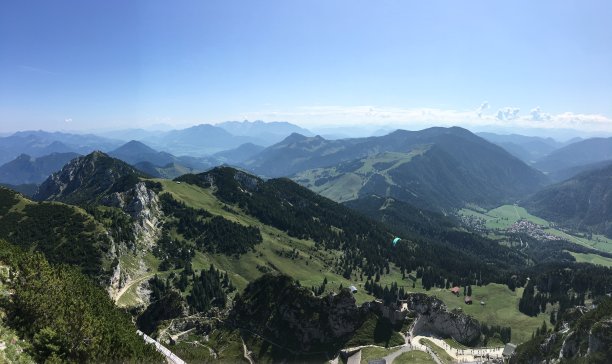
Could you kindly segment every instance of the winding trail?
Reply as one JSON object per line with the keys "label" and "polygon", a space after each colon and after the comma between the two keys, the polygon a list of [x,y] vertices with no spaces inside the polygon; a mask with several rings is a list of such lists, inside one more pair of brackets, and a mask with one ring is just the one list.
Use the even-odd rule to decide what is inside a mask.
{"label": "winding trail", "polygon": [[250,364],[255,364],[251,357],[250,356],[249,352],[245,343],[244,340],[241,339],[242,344],[243,348],[243,355],[245,359],[249,361]]}
{"label": "winding trail", "polygon": [[143,280],[153,277],[156,273],[149,273],[132,280],[118,291],[114,298],[115,303],[119,303],[118,302],[123,295],[132,287],[136,284],[140,284]]}

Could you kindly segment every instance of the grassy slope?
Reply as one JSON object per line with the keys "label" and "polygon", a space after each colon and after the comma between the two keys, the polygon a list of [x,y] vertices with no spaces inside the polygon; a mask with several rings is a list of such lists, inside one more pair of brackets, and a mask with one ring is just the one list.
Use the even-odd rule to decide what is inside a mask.
{"label": "grassy slope", "polygon": [[[514,292],[510,291],[505,285],[497,284],[490,284],[482,287],[472,286],[474,304],[468,306],[464,303],[462,294],[458,297],[445,290],[441,290],[435,295],[447,305],[449,309],[460,308],[466,313],[483,323],[490,325],[495,325],[510,326],[512,329],[512,342],[523,342],[529,340],[533,331],[542,324],[543,319],[550,325],[549,316],[545,313],[536,317],[532,317],[525,315],[518,311],[518,303],[522,294],[523,289],[519,288]],[[484,301],[486,305],[480,305],[480,301]]]}
{"label": "grassy slope", "polygon": [[436,363],[431,357],[428,353],[423,352],[414,350],[415,351],[410,351],[402,354],[396,358],[393,362],[395,364],[432,364]]}
{"label": "grassy slope", "polygon": [[366,347],[361,350],[361,364],[368,364],[369,361],[383,358],[383,357],[392,353],[398,349],[387,349],[375,347]]}
{"label": "grassy slope", "polygon": [[[219,254],[198,253],[193,261],[194,269],[208,268],[211,263],[223,270],[232,272],[230,277],[234,285],[241,291],[249,282],[264,274],[257,266],[278,270],[291,276],[300,281],[302,285],[307,287],[320,285],[326,276],[328,280],[327,289],[337,289],[341,284],[345,287],[356,283],[331,272],[328,268],[331,264],[326,263],[340,256],[340,252],[334,251],[321,251],[314,248],[314,242],[290,237],[284,232],[272,227],[262,224],[255,218],[245,214],[234,207],[224,208],[225,205],[214,197],[211,192],[193,185],[160,180],[165,191],[172,193],[174,197],[184,201],[188,206],[205,209],[215,215],[220,215],[227,219],[249,226],[255,226],[259,228],[264,242],[256,246],[254,252],[249,252],[237,258]],[[299,257],[294,260],[282,255],[282,251],[289,251],[295,249],[299,252]],[[356,295],[358,302],[364,302],[374,298],[360,290]]]}
{"label": "grassy slope", "polygon": [[599,255],[595,254],[586,254],[570,252],[571,255],[575,258],[577,262],[592,263],[590,264],[601,265],[607,267],[612,267],[612,259],[610,258],[603,257]]}
{"label": "grassy slope", "polygon": [[[427,148],[419,148],[408,153],[390,152],[381,153],[370,157],[361,159],[364,165],[352,172],[339,172],[338,167],[320,168],[305,171],[297,175],[294,179],[301,184],[314,191],[337,202],[343,202],[356,199],[361,189],[367,182],[371,176],[375,174],[383,176],[389,185],[395,184],[387,172],[411,161],[414,156],[421,155]],[[321,178],[335,178],[332,182],[324,183],[318,186],[314,183]]]}
{"label": "grassy slope", "polygon": [[[272,227],[263,225],[256,219],[243,213],[234,207],[224,208],[224,204],[215,198],[210,191],[192,185],[164,180],[159,180],[165,190],[192,207],[205,209],[209,212],[246,225],[259,226],[264,242],[255,247],[255,252],[248,252],[237,259],[219,254],[208,254],[198,253],[193,261],[194,269],[208,268],[211,263],[220,269],[232,272],[230,279],[241,290],[251,281],[263,274],[256,266],[273,266],[299,280],[303,286],[319,286],[326,276],[328,280],[327,290],[336,290],[341,283],[344,287],[353,283],[359,290],[356,295],[358,304],[374,299],[361,289],[363,283],[354,275],[352,280],[348,280],[329,270],[331,260],[339,256],[340,252],[315,250],[313,242],[289,237],[286,233]],[[461,299],[444,290],[434,289],[425,292],[418,281],[414,289],[411,282],[407,279],[402,280],[401,273],[397,267],[391,265],[390,274],[382,276],[380,283],[389,285],[395,281],[408,292],[422,292],[437,296],[445,302],[450,309],[459,307],[480,321],[496,325],[511,326],[513,330],[513,342],[521,342],[527,340],[535,329],[541,325],[543,317],[532,318],[523,314],[518,311],[518,302],[522,291],[512,292],[504,285],[492,284],[481,287],[473,287],[473,294],[478,303],[482,298],[488,303],[484,308],[477,304],[470,306],[463,304]],[[298,249],[300,257],[295,260],[279,255],[277,251],[289,250]]]}
{"label": "grassy slope", "polygon": [[[411,281],[403,280],[405,290],[409,292],[425,293],[436,297],[444,302],[447,306],[449,310],[459,308],[465,313],[475,318],[480,322],[490,325],[495,325],[508,326],[512,328],[512,342],[519,343],[529,340],[535,329],[541,326],[543,320],[546,320],[548,326],[550,325],[548,313],[543,313],[536,317],[530,317],[518,311],[518,303],[522,295],[523,288],[517,288],[514,293],[505,285],[492,283],[481,287],[476,286],[472,286],[472,296],[475,304],[469,305],[465,304],[463,294],[458,297],[453,294],[448,290],[437,288],[433,288],[428,291],[421,288],[420,280],[417,280],[416,287],[413,289]],[[393,278],[386,276],[381,276],[381,282],[391,281]],[[486,305],[480,305],[480,301],[484,301]],[[397,281],[400,286],[401,277]]]}
{"label": "grassy slope", "polygon": [[426,346],[430,348],[436,355],[440,360],[441,362],[445,364],[449,364],[453,362],[453,358],[443,349],[431,341],[426,339],[421,339],[420,342],[421,344]]}
{"label": "grassy slope", "polygon": [[460,214],[472,216],[484,219],[486,227],[490,229],[506,229],[516,222],[522,219],[547,227],[550,225],[547,221],[530,214],[522,207],[514,205],[504,205],[486,212],[480,212],[467,208],[460,210]]}
{"label": "grassy slope", "polygon": [[[166,278],[171,272],[178,272],[178,270],[162,272],[158,272],[158,267],[161,261],[150,252],[148,252],[144,257],[144,261],[149,269],[146,273],[135,276],[130,286],[117,301],[116,304],[121,307],[126,307],[137,306],[143,303],[136,292],[140,283],[151,278],[156,274],[162,278]],[[121,266],[128,271],[135,272],[139,270],[139,258],[130,254],[124,254],[120,256]]]}

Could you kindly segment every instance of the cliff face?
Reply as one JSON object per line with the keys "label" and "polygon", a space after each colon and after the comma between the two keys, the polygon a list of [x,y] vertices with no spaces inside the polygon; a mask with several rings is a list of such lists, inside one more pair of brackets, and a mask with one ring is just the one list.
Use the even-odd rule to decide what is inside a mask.
{"label": "cliff face", "polygon": [[479,322],[467,315],[457,312],[448,312],[445,304],[440,300],[430,296],[415,293],[408,296],[408,308],[413,311],[417,312],[418,316],[413,329],[413,335],[431,335],[454,338],[457,342],[467,345],[475,343],[480,339],[481,332]]}
{"label": "cliff face", "polygon": [[100,202],[104,205],[119,208],[131,216],[134,222],[134,229],[137,247],[141,248],[150,249],[160,237],[161,233],[162,212],[157,194],[153,191],[147,188],[145,182],[138,182],[134,187],[124,192],[115,192],[103,198]]}
{"label": "cliff face", "polygon": [[[115,257],[119,258],[123,255],[132,255],[137,262],[137,266],[125,266],[121,264],[121,258],[114,268],[109,287],[109,292],[112,298],[117,299],[121,292],[122,288],[130,284],[134,278],[146,274],[147,268],[143,256],[154,247],[161,235],[162,229],[163,215],[157,194],[152,190],[147,188],[145,182],[138,182],[134,187],[124,192],[115,192],[102,198],[99,202],[106,206],[119,208],[132,218],[133,241],[125,242],[116,242],[116,248],[113,253]],[[138,289],[138,294],[144,303],[147,299],[147,293]]]}
{"label": "cliff face", "polygon": [[600,353],[606,353],[606,351],[609,355],[612,348],[612,318],[608,318],[597,323],[592,327],[589,334],[588,347],[587,355],[596,355]]}

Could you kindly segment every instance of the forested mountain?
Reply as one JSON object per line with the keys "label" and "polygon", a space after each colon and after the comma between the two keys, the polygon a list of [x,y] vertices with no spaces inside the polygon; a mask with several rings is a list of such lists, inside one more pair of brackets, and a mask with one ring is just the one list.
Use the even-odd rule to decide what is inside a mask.
{"label": "forested mountain", "polygon": [[612,238],[612,165],[603,168],[581,174],[558,184],[550,186],[539,192],[526,201],[526,207],[535,214],[569,227],[576,229],[602,233]]}
{"label": "forested mountain", "polygon": [[523,184],[531,184],[541,182],[542,177],[519,160],[500,148],[473,134],[465,129],[457,127],[445,128],[435,127],[417,131],[398,130],[385,136],[336,140],[326,140],[319,136],[310,138],[297,134],[293,134],[281,142],[266,149],[252,159],[245,162],[245,166],[258,174],[268,176],[287,176],[310,169],[333,166],[345,162],[385,152],[407,153],[419,146],[430,145],[436,145],[449,154],[457,161],[466,166],[478,164],[483,166],[483,172],[493,164],[503,164],[505,168],[515,174]]}
{"label": "forested mountain", "polygon": [[[262,156],[277,155],[282,159],[293,154],[294,165],[288,171],[296,170],[306,165],[322,165],[357,155],[365,155],[359,158],[341,161],[336,165],[297,172],[293,179],[317,192],[337,201],[347,201],[371,195],[390,197],[430,210],[439,210],[461,207],[468,203],[484,206],[498,205],[535,191],[545,183],[546,179],[541,173],[531,168],[499,147],[485,141],[466,130],[458,128],[434,128],[417,132],[397,131],[386,136],[356,140],[327,141],[323,139],[294,137],[283,146],[279,145],[265,150],[256,158],[263,163]],[[270,168],[277,172],[279,167],[270,160]]]}
{"label": "forested mountain", "polygon": [[121,160],[132,165],[142,162],[149,162],[157,166],[163,166],[176,161],[176,157],[169,153],[163,152],[159,152],[149,147],[143,143],[135,140],[132,140],[114,150],[109,152],[108,155]]}
{"label": "forested mountain", "polygon": [[583,164],[576,166],[550,172],[548,175],[552,182],[561,182],[574,177],[582,173],[587,172],[594,171],[605,167],[612,164],[612,159],[588,164]]}
{"label": "forested mountain", "polygon": [[80,204],[94,202],[111,193],[122,191],[134,186],[138,182],[138,178],[144,175],[122,161],[112,158],[101,152],[94,152],[88,155],[73,160],[62,168],[62,170],[53,174],[44,182],[40,186],[37,192],[33,197],[37,200],[52,200],[75,204]]}
{"label": "forested mountain", "polygon": [[[219,200],[229,204],[235,204],[262,223],[273,226],[295,237],[314,240],[316,244],[329,249],[343,250],[345,257],[342,266],[343,275],[350,278],[356,271],[371,276],[383,270],[392,262],[406,271],[415,270],[423,261],[436,268],[437,274],[445,274],[457,280],[468,273],[476,262],[489,261],[495,269],[483,268],[481,278],[489,281],[494,280],[513,265],[521,266],[526,263],[524,256],[471,233],[456,231],[455,224],[438,214],[426,212],[414,218],[412,224],[405,224],[406,220],[393,226],[395,233],[405,234],[408,238],[400,245],[394,248],[389,240],[395,235],[383,225],[366,218],[360,214],[315,193],[286,178],[272,179],[265,181],[241,171],[227,167],[218,167],[210,171],[197,175],[185,175],[176,179],[182,183],[194,184],[206,189],[210,189]],[[350,205],[368,213],[375,208],[358,206],[358,202]],[[407,212],[396,208],[393,213],[399,219],[407,219],[400,215]],[[381,217],[371,213],[374,218]]]}
{"label": "forested mountain", "polygon": [[608,138],[591,138],[574,143],[559,149],[551,153],[538,161],[533,165],[540,170],[548,173],[552,173],[569,168],[600,162],[612,159],[612,137]]}
{"label": "forested mountain", "polygon": [[79,156],[79,154],[73,153],[53,153],[49,155],[33,158],[26,154],[22,154],[12,161],[0,166],[0,182],[17,185],[26,184],[39,184],[49,177],[53,172],[58,171],[69,161]]}

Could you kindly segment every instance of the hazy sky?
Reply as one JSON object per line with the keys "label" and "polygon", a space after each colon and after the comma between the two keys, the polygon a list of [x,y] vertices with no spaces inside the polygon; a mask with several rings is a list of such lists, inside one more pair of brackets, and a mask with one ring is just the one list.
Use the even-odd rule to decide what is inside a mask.
{"label": "hazy sky", "polygon": [[465,126],[492,125],[545,128],[556,127],[612,131],[612,2],[608,1],[357,1],[288,1],[199,1],[81,1],[0,1],[0,131],[35,128],[72,130],[98,128],[147,126],[161,123],[179,125],[249,119],[291,121],[307,127],[350,124],[389,124],[409,128],[428,124]]}

